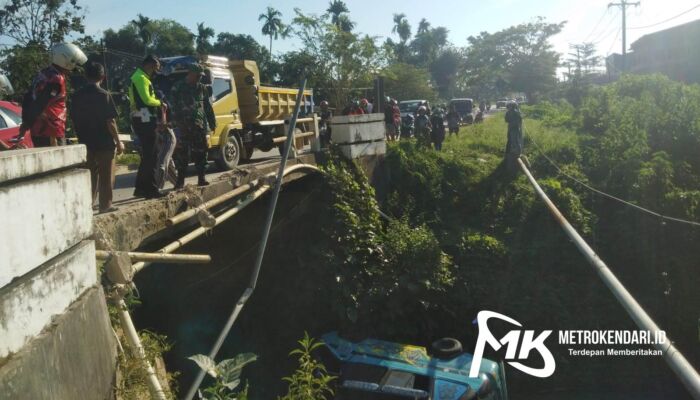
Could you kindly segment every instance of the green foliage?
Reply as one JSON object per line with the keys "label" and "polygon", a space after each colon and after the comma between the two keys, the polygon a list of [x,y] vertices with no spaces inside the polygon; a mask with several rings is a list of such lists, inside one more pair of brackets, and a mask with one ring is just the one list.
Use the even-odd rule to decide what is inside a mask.
{"label": "green foliage", "polygon": [[34,45],[48,48],[53,44],[62,42],[64,38],[74,33],[84,33],[84,14],[83,7],[75,0],[11,0],[4,3],[0,9],[0,37],[6,37],[21,46]]}
{"label": "green foliage", "polygon": [[534,22],[517,25],[492,34],[485,32],[476,37],[472,36],[468,38],[470,44],[466,56],[467,62],[466,85],[477,88],[479,92],[487,92],[490,96],[503,94],[508,91],[525,92],[530,102],[536,101],[537,96],[547,92],[553,88],[556,82],[555,72],[559,61],[559,54],[552,49],[550,38],[562,30],[564,23],[548,23],[541,17]]}
{"label": "green foliage", "polygon": [[240,376],[244,367],[249,364],[257,360],[257,355],[250,353],[238,354],[233,358],[224,360],[216,364],[214,360],[205,355],[199,354],[187,357],[193,361],[210,376],[215,379],[215,384],[203,390],[206,400],[243,400],[247,399],[248,386],[240,390],[236,390],[240,385]]}
{"label": "green foliage", "polygon": [[[292,23],[292,32],[303,44],[304,52],[312,56],[316,62],[309,74],[320,79],[316,83],[321,86],[317,92],[319,98],[325,98],[338,107],[343,107],[350,98],[360,96],[363,92],[351,89],[370,86],[378,68],[382,63],[383,55],[381,49],[376,43],[375,38],[352,31],[354,26],[348,18],[346,13],[339,8],[332,12],[319,16],[304,14],[300,9],[295,9],[296,15]],[[342,6],[343,1],[334,3]]]}
{"label": "green foliage", "polygon": [[[150,394],[148,384],[148,376],[139,357],[136,357],[130,349],[126,348],[127,353],[119,353],[117,363],[117,367],[119,371],[119,378],[116,383],[115,387],[115,391],[117,398],[128,400],[137,400],[145,398],[150,398]],[[172,344],[168,342],[167,337],[147,330],[142,330],[139,334],[146,358],[153,366],[158,365],[164,354],[172,349]],[[176,394],[176,379],[178,374],[174,373],[166,373],[165,377],[172,392],[166,393],[166,397],[170,399],[174,399]],[[120,329],[117,329],[118,337],[121,337],[120,342],[126,343]]]}
{"label": "green foliage", "polygon": [[28,91],[37,72],[46,67],[49,63],[49,58],[47,49],[43,45],[37,44],[30,44],[26,46],[17,45],[2,51],[0,53],[4,57],[0,63],[0,69],[6,71],[8,79],[12,82],[15,92],[11,99],[21,101],[23,95]]}
{"label": "green foliage", "polygon": [[329,384],[336,378],[328,375],[325,367],[321,362],[314,358],[312,352],[323,345],[323,343],[312,338],[305,332],[304,337],[298,341],[299,348],[292,350],[289,355],[298,357],[298,367],[292,376],[282,378],[288,385],[288,389],[287,394],[279,399],[282,400],[324,400],[333,396],[333,391]]}
{"label": "green foliage", "polygon": [[409,64],[397,63],[392,63],[383,70],[382,74],[385,78],[385,92],[392,97],[405,100],[412,99],[424,99],[432,101],[437,100],[437,93],[430,85],[430,76],[427,70],[413,66]]}

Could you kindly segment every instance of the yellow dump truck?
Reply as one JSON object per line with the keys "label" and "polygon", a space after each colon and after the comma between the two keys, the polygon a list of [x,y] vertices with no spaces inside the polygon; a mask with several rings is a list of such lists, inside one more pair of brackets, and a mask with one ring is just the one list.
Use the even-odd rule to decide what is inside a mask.
{"label": "yellow dump truck", "polygon": [[[156,89],[164,92],[166,100],[172,83],[185,77],[188,63],[200,62],[207,70],[205,81],[210,85],[211,99],[218,126],[209,138],[210,156],[222,169],[233,169],[241,161],[249,160],[255,150],[268,151],[276,147],[281,148],[284,143],[286,134],[285,123],[290,119],[294,109],[298,89],[266,86],[261,86],[259,70],[255,61],[243,60],[229,60],[223,57],[208,56],[203,62],[191,56],[162,58],[163,68],[154,82]],[[312,90],[305,90],[295,134],[295,149],[316,134],[317,128],[314,122]]]}

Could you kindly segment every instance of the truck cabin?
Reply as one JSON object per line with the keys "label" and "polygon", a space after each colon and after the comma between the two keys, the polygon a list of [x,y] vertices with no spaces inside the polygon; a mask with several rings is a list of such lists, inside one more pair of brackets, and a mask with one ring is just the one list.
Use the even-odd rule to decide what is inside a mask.
{"label": "truck cabin", "polygon": [[454,106],[455,109],[463,118],[468,115],[471,115],[473,110],[473,99],[469,98],[460,98],[456,99],[452,99],[450,102],[450,107]]}

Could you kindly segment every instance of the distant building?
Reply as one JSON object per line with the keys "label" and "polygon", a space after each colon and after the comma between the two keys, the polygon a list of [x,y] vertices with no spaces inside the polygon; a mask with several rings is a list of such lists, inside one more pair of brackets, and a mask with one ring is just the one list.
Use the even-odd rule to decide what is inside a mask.
{"label": "distant building", "polygon": [[[627,53],[627,72],[640,74],[661,73],[674,80],[690,83],[700,83],[700,26],[700,20],[687,23],[644,36],[632,43],[630,47],[632,51]],[[618,54],[613,54],[606,59],[607,74],[613,79],[617,77],[622,69],[622,56]]]}

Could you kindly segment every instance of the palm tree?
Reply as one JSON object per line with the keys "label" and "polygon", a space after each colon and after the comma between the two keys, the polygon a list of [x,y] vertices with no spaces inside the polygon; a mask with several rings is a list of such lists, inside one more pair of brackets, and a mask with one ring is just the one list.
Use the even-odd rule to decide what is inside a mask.
{"label": "palm tree", "polygon": [[268,5],[266,12],[259,15],[259,21],[264,21],[262,29],[262,33],[270,37],[270,57],[272,57],[272,49],[273,37],[276,41],[280,36],[285,37],[287,36],[287,30],[285,26],[281,21],[282,13]]}
{"label": "palm tree", "polygon": [[342,29],[341,22],[342,24],[341,15],[349,12],[347,5],[341,0],[331,0],[328,9],[326,10],[331,16],[331,22],[338,27]]}
{"label": "palm tree", "polygon": [[211,48],[211,44],[208,40],[214,37],[215,31],[210,27],[206,27],[203,22],[201,23],[197,23],[196,48],[197,53],[203,55],[207,54]]}
{"label": "palm tree", "polygon": [[137,30],[138,35],[142,41],[144,48],[144,55],[148,55],[148,49],[153,39],[152,22],[150,18],[146,17],[141,14],[137,14],[137,19],[130,21],[130,22]]}
{"label": "palm tree", "polygon": [[347,15],[343,14],[338,17],[337,26],[340,30],[346,32],[350,32],[354,29],[355,25],[355,22],[351,21],[349,17]]}
{"label": "palm tree", "polygon": [[407,42],[411,35],[411,27],[406,18],[406,15],[402,13],[398,14],[393,15],[394,26],[392,32],[398,34],[401,41],[404,45]]}
{"label": "palm tree", "polygon": [[428,32],[430,28],[431,24],[424,18],[423,17],[419,23],[417,30],[417,35],[423,34]]}

